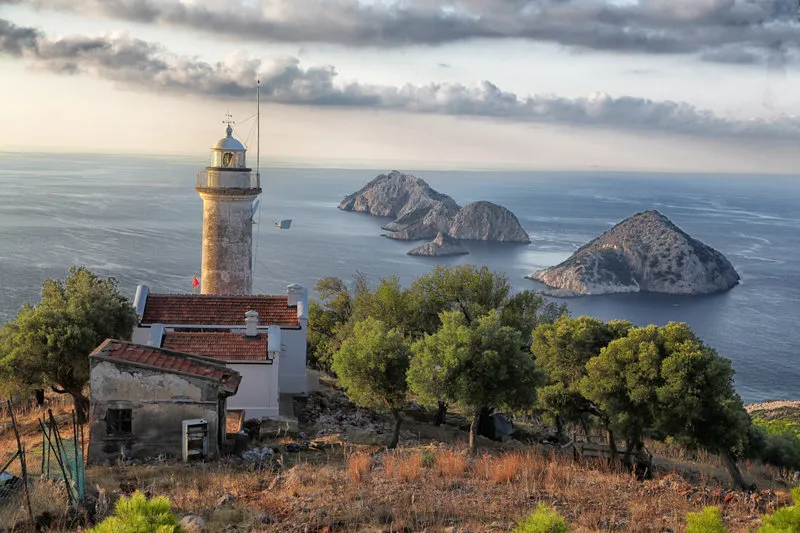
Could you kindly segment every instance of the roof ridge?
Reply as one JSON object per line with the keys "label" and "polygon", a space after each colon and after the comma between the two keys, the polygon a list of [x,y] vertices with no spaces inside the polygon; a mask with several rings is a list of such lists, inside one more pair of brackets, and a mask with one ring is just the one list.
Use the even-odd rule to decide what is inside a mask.
{"label": "roof ridge", "polygon": [[168,355],[178,356],[183,358],[197,361],[200,364],[207,364],[216,368],[224,370],[230,370],[226,365],[213,358],[169,349],[167,348],[153,346],[144,344],[134,343],[130,341],[125,341],[117,339],[112,339],[108,338],[89,356],[101,355],[103,351],[99,349],[112,344],[117,344],[142,348],[157,351],[164,352]]}
{"label": "roof ridge", "polygon": [[288,299],[288,295],[274,294],[276,295],[227,295],[205,294],[170,293],[148,293],[148,298],[153,297],[182,297],[200,299],[237,299],[241,300],[248,299],[266,299],[270,298],[281,299]]}

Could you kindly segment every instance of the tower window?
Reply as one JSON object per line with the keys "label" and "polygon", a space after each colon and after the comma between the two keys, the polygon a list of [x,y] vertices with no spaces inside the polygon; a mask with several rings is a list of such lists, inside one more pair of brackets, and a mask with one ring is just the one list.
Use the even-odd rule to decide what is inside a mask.
{"label": "tower window", "polygon": [[106,414],[107,434],[112,435],[127,435],[132,433],[132,409],[108,409]]}
{"label": "tower window", "polygon": [[236,157],[234,153],[230,152],[224,152],[222,162],[224,167],[230,167],[235,166],[236,162]]}

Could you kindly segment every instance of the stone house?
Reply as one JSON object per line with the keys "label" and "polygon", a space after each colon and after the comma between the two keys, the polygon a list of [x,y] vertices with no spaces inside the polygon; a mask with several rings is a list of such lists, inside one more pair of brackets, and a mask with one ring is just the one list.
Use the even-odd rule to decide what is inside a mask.
{"label": "stone house", "polygon": [[95,349],[89,356],[91,397],[89,420],[90,433],[87,460],[91,463],[102,463],[122,458],[146,459],[159,456],[182,457],[184,448],[183,421],[204,419],[206,432],[205,455],[212,458],[220,453],[225,437],[226,403],[228,398],[237,393],[242,375],[216,360],[156,347],[109,339]]}
{"label": "stone house", "polygon": [[228,409],[244,411],[244,418],[273,418],[292,415],[291,397],[308,393],[309,385],[306,367],[307,343],[307,318],[308,298],[306,289],[299,285],[288,285],[286,295],[249,295],[163,294],[151,293],[145,284],[137,288],[134,304],[138,317],[138,323],[133,334],[133,341],[141,344],[209,357],[222,362],[242,375],[242,381],[237,393],[228,400]]}

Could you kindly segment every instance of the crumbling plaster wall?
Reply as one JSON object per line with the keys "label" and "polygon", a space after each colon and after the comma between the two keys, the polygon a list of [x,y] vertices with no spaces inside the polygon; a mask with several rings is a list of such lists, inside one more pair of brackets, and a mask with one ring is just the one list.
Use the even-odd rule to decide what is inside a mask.
{"label": "crumbling plaster wall", "polygon": [[[208,422],[208,448],[210,456],[218,454],[217,437],[218,415],[218,385],[212,381],[187,375],[173,374],[109,361],[93,360],[91,374],[90,440],[87,459],[91,463],[102,463],[122,458],[145,459],[159,456],[180,457],[182,453],[182,420],[205,418]],[[109,409],[132,409],[132,433],[125,436],[107,435],[106,414]]]}

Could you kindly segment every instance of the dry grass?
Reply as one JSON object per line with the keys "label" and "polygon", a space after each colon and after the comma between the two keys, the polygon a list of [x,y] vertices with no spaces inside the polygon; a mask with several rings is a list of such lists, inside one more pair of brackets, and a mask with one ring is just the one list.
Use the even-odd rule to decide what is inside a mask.
{"label": "dry grass", "polygon": [[372,458],[370,454],[366,452],[356,452],[346,456],[346,467],[348,475],[351,481],[355,483],[360,483],[364,481],[372,468]]}
{"label": "dry grass", "polygon": [[385,474],[389,479],[399,479],[405,482],[415,481],[419,478],[423,468],[424,459],[422,454],[418,452],[405,453],[401,452],[386,452],[382,458],[382,462]]}
{"label": "dry grass", "polygon": [[434,456],[434,463],[435,471],[441,476],[447,479],[455,479],[464,477],[468,466],[468,462],[465,450],[456,450],[449,448],[444,448],[436,452]]}
{"label": "dry grass", "polygon": [[[512,451],[497,444],[475,459],[463,448],[436,445],[409,447],[383,452],[372,446],[349,444],[347,450],[337,444],[321,451],[290,454],[278,459],[275,468],[238,463],[234,467],[223,462],[193,466],[171,463],[133,466],[91,467],[87,470],[87,486],[99,492],[98,519],[110,511],[118,495],[140,490],[169,497],[177,514],[202,516],[213,531],[311,532],[446,531],[498,532],[511,530],[515,522],[544,502],[553,506],[570,522],[573,532],[619,531],[640,532],[684,531],[686,513],[710,505],[719,505],[731,533],[754,531],[762,514],[788,502],[786,486],[773,470],[758,464],[742,464],[746,476],[757,481],[761,489],[774,491],[750,495],[726,491],[727,478],[717,458],[703,454],[690,454],[673,447],[652,446],[662,467],[653,480],[639,482],[630,473],[615,471],[604,463],[576,462],[572,457],[528,447]],[[59,496],[45,487],[34,498],[42,511],[59,512]],[[75,531],[66,526],[52,531]]]}
{"label": "dry grass", "polygon": [[[684,530],[686,513],[710,505],[719,505],[732,533],[752,530],[763,512],[788,501],[787,491],[774,484],[776,495],[757,498],[728,492],[714,478],[691,480],[678,473],[664,473],[649,481],[639,482],[629,474],[610,469],[607,465],[575,462],[571,457],[528,450],[484,455],[471,461],[465,449],[408,448],[385,452],[375,459],[373,448],[357,448],[347,454],[307,455],[302,462],[275,472],[214,465],[187,466],[174,464],[107,468],[95,467],[88,472],[90,485],[99,485],[107,495],[138,489],[169,497],[178,515],[197,514],[207,521],[212,531],[222,531],[231,524],[241,531],[287,532],[325,531],[360,532],[389,531],[443,531],[450,527],[475,533],[509,531],[515,522],[543,502],[555,506],[577,532],[612,531],[647,532]],[[225,506],[217,504],[227,494]]]}

